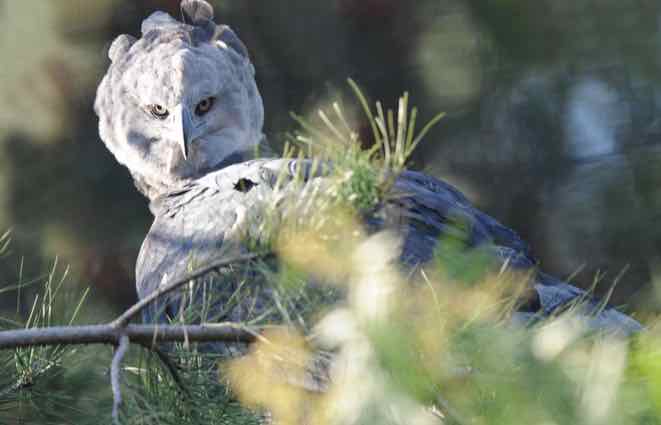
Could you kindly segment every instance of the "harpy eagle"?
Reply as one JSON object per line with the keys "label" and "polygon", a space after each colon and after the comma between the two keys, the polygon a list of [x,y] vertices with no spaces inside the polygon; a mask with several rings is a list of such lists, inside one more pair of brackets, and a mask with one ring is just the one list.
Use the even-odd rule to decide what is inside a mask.
{"label": "harpy eagle", "polygon": [[[247,252],[251,248],[242,239],[251,213],[282,188],[295,192],[299,186],[286,185],[310,165],[303,160],[254,159],[255,148],[263,143],[263,105],[255,80],[255,71],[244,45],[228,26],[215,24],[213,8],[203,0],[182,0],[182,22],[163,12],[155,12],[142,23],[140,39],[125,34],[117,37],[108,51],[111,63],[98,89],[95,105],[101,138],[119,162],[128,168],[138,189],[149,199],[154,222],[144,241],[136,265],[137,293],[141,299],[166,282],[184,276],[192,263],[203,264],[216,258],[228,245]],[[429,261],[443,236],[457,231],[457,216],[463,224],[468,246],[486,246],[493,258],[514,268],[531,271],[531,299],[522,305],[516,317],[525,318],[538,314],[549,315],[585,296],[584,291],[537,270],[537,264],[526,243],[513,231],[477,209],[456,189],[444,182],[415,171],[405,171],[396,178],[393,189],[402,195],[384,201],[365,222],[370,231],[377,231],[397,222],[395,229],[401,237],[401,263],[409,268]],[[207,280],[216,285],[204,286],[219,295],[214,308],[218,320],[244,321],[264,310],[260,304],[268,302],[268,289],[249,288],[253,297],[250,309],[240,303],[228,307],[233,294],[244,282],[221,280],[222,273],[216,273]],[[618,330],[628,333],[641,329],[636,321],[612,308],[598,309],[598,301],[587,301],[585,313],[593,328]],[[163,310],[150,309],[144,320],[166,320],[180,312],[179,298],[172,298]],[[322,181],[325,176],[317,173],[303,173],[309,182]],[[247,187],[238,182],[250,182]]]}

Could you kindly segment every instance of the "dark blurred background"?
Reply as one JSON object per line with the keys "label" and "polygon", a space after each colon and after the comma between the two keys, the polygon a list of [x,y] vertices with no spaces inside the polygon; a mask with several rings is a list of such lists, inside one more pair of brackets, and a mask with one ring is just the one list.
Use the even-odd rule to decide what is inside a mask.
{"label": "dark blurred background", "polygon": [[[598,278],[597,292],[603,295],[621,274],[612,302],[626,305],[629,311],[658,312],[661,305],[653,283],[661,277],[661,119],[661,3],[656,0],[415,0],[214,0],[219,20],[232,26],[250,49],[266,108],[266,133],[275,149],[281,148],[284,134],[294,128],[289,111],[305,112],[324,104],[338,90],[346,90],[345,78],[354,77],[371,97],[391,105],[407,89],[427,120],[441,110],[448,114],[417,152],[414,166],[456,184],[481,208],[517,231],[533,245],[544,269],[586,287]],[[113,38],[120,33],[139,34],[141,20],[156,9],[178,16],[178,0],[0,0],[0,229],[13,229],[12,255],[0,265],[0,286],[48,273],[55,258],[71,267],[68,285],[91,285],[94,299],[107,301],[108,313],[134,301],[133,266],[141,242],[151,223],[147,204],[134,188],[126,170],[117,164],[97,137],[97,120],[92,109],[95,90],[108,63],[106,51]],[[0,294],[0,305],[16,306],[15,293]],[[21,301],[30,306],[30,294],[25,292]]]}

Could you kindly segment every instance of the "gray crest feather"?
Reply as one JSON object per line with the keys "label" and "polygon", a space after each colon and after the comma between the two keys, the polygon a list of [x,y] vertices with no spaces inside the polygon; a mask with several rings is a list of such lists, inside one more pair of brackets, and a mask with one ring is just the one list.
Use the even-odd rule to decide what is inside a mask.
{"label": "gray crest feather", "polygon": [[136,39],[135,37],[128,35],[124,34],[117,37],[112,43],[108,51],[108,56],[110,60],[114,62],[129,51],[132,45],[135,43]]}
{"label": "gray crest feather", "polygon": [[246,47],[233,30],[231,30],[229,26],[225,25],[218,25],[216,33],[216,39],[222,42],[230,48],[245,58],[249,57],[248,51]]}
{"label": "gray crest feather", "polygon": [[209,3],[203,0],[182,0],[180,5],[183,22],[189,25],[196,26],[204,26],[208,21],[212,21],[214,17],[214,9]]}
{"label": "gray crest feather", "polygon": [[158,29],[164,29],[175,26],[180,24],[173,17],[166,13],[161,11],[156,11],[144,20],[143,20],[141,28],[141,32],[143,36],[153,30]]}

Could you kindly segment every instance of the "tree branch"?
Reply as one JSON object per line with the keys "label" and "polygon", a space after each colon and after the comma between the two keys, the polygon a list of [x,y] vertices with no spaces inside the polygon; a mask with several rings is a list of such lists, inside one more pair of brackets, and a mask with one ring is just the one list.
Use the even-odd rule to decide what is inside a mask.
{"label": "tree branch", "polygon": [[[80,326],[64,326],[10,330],[0,332],[0,349],[15,349],[23,347],[55,345],[110,344],[116,347],[112,362],[111,382],[113,393],[113,406],[112,417],[114,423],[119,423],[119,408],[121,403],[120,378],[120,365],[130,343],[136,343],[156,352],[163,361],[164,356],[157,348],[155,343],[177,341],[250,343],[260,338],[258,329],[230,323],[191,325],[130,325],[130,321],[152,302],[162,296],[216,269],[238,263],[250,261],[271,254],[244,254],[229,258],[225,257],[201,267],[185,276],[159,288],[132,306],[116,319],[108,324]],[[167,366],[178,384],[182,384],[170,363],[166,361]],[[20,382],[9,390],[19,389],[24,385]]]}
{"label": "tree branch", "polygon": [[259,329],[251,328],[232,323],[221,323],[217,324],[189,325],[128,325],[124,327],[117,327],[112,324],[80,326],[66,326],[12,330],[0,332],[0,349],[8,349],[32,346],[57,345],[105,344],[118,345],[122,335],[128,336],[131,341],[149,348],[156,342],[167,342],[188,340],[199,342],[217,341],[250,343],[259,338]]}

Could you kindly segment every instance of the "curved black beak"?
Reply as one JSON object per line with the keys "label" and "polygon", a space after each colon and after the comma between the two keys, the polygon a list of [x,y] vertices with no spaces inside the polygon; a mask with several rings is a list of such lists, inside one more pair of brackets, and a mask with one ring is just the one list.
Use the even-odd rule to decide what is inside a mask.
{"label": "curved black beak", "polygon": [[179,105],[175,108],[174,115],[175,123],[178,133],[177,137],[184,160],[188,160],[189,147],[194,131],[192,116],[189,110],[185,106]]}

